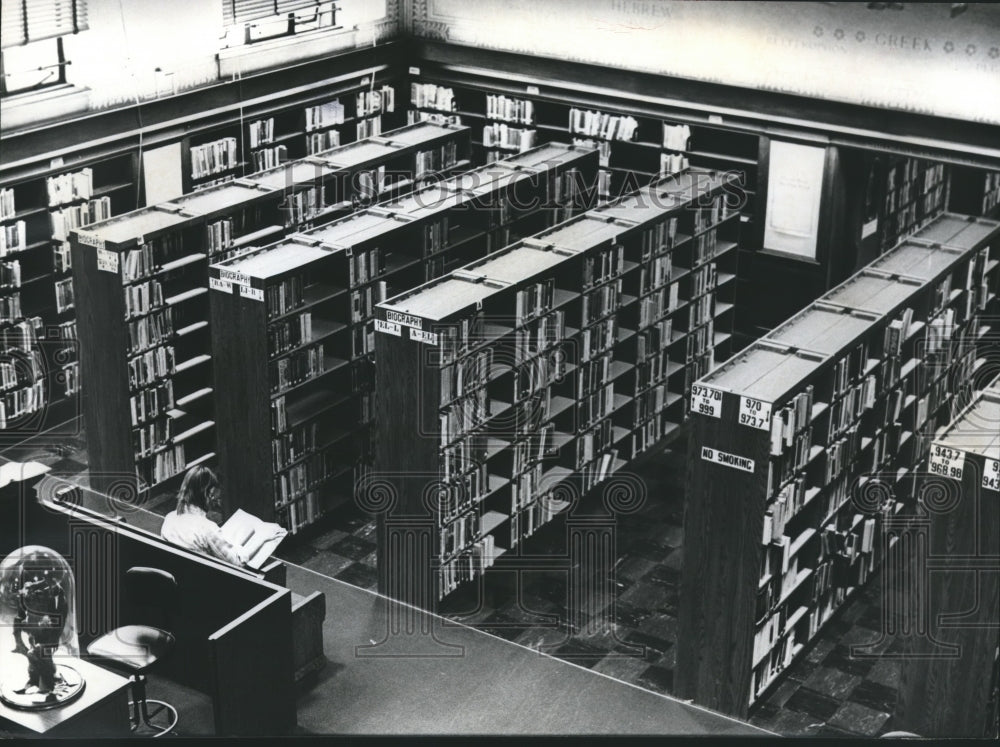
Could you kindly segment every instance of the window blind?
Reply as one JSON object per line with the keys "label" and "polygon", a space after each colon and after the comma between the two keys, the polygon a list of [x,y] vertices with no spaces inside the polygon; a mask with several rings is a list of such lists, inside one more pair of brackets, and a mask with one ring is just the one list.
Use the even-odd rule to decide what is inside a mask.
{"label": "window blind", "polygon": [[237,24],[277,15],[281,15],[321,5],[322,0],[223,0],[223,7],[224,25],[230,25]]}
{"label": "window blind", "polygon": [[0,15],[0,47],[5,48],[40,40],[79,32],[87,29],[87,0],[3,0]]}

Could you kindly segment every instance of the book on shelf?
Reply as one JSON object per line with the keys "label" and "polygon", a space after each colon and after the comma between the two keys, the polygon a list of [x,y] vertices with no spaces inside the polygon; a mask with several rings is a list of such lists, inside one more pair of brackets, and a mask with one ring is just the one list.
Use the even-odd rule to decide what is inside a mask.
{"label": "book on shelf", "polygon": [[388,85],[383,85],[379,90],[360,91],[356,97],[356,111],[358,117],[365,117],[385,112],[395,112],[395,89]]}
{"label": "book on shelf", "polygon": [[360,140],[371,137],[381,135],[382,131],[382,122],[380,114],[375,116],[357,121],[356,126],[356,140]]}
{"label": "book on shelf", "polygon": [[244,558],[247,566],[259,570],[272,555],[288,532],[278,524],[265,521],[241,509],[237,509],[233,514],[220,528],[223,536],[235,547],[240,557]]}
{"label": "book on shelf", "polygon": [[111,204],[109,196],[103,196],[80,204],[69,206],[50,212],[51,234],[52,238],[57,241],[67,241],[71,230],[96,222],[105,220],[111,217]]}
{"label": "book on shelf", "polygon": [[18,220],[11,224],[2,226],[2,230],[0,230],[0,257],[13,253],[25,250],[27,244],[26,239],[26,225],[24,220]]}
{"label": "book on shelf", "polygon": [[690,127],[686,124],[679,124],[671,125],[663,122],[663,136],[662,143],[664,148],[673,151],[688,151],[691,135]]}
{"label": "book on shelf", "polygon": [[305,110],[305,120],[307,132],[313,130],[333,126],[339,124],[343,124],[345,120],[345,110],[343,104],[337,99],[325,103],[308,107]]}
{"label": "book on shelf", "polygon": [[689,160],[686,155],[679,153],[668,153],[660,153],[660,175],[666,175],[677,174],[690,167]]}
{"label": "book on shelf", "polygon": [[451,111],[455,109],[454,92],[452,88],[440,86],[430,83],[421,84],[414,81],[411,85],[411,104],[418,108],[427,108],[442,111]]}
{"label": "book on shelf", "polygon": [[191,146],[190,150],[192,178],[199,179],[231,170],[238,166],[237,147],[237,141],[235,137],[225,137],[213,142],[195,146]]}
{"label": "book on shelf", "polygon": [[571,133],[597,137],[606,140],[618,140],[629,141],[634,139],[638,126],[638,122],[633,116],[615,115],[596,111],[571,108],[569,114],[569,129]]}
{"label": "book on shelf", "polygon": [[63,313],[74,308],[74,294],[72,277],[55,281],[54,288],[56,309],[58,313]]}
{"label": "book on shelf", "polygon": [[46,178],[46,190],[49,208],[82,199],[90,199],[93,194],[93,169],[88,167],[76,172],[66,173]]}
{"label": "book on shelf", "polygon": [[16,215],[15,198],[15,194],[13,188],[0,188],[0,220],[7,220],[12,218]]}
{"label": "book on shelf", "polygon": [[266,118],[268,119],[251,122],[248,129],[249,133],[250,147],[255,148],[264,144],[271,143],[274,139],[274,117]]}
{"label": "book on shelf", "polygon": [[534,124],[534,105],[532,101],[524,99],[518,99],[499,94],[488,94],[486,98],[487,102],[487,118],[519,123],[524,124]]}
{"label": "book on shelf", "polygon": [[306,155],[312,155],[341,145],[340,130],[332,129],[328,129],[320,132],[307,133],[306,140]]}
{"label": "book on shelf", "polygon": [[284,163],[288,160],[287,146],[283,145],[262,148],[251,153],[251,157],[254,171],[260,171],[272,168]]}
{"label": "book on shelf", "polygon": [[536,130],[522,129],[509,126],[505,123],[492,123],[483,127],[483,146],[488,148],[497,147],[509,149],[515,149],[521,152],[525,151],[535,146],[536,136]]}

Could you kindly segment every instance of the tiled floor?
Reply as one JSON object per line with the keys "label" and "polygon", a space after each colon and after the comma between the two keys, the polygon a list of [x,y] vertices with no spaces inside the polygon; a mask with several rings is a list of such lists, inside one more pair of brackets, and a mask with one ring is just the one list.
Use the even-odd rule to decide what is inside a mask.
{"label": "tiled floor", "polygon": [[[614,530],[618,559],[607,580],[612,591],[607,605],[583,611],[568,598],[566,571],[538,570],[521,572],[519,596],[514,581],[492,585],[481,600],[476,585],[468,584],[451,594],[442,609],[445,614],[492,634],[656,692],[671,694],[674,682],[679,574],[683,557],[683,504],[684,462],[683,447],[677,447],[636,472],[646,487],[646,501],[637,512],[616,517]],[[898,650],[898,641],[882,637],[881,576],[874,577],[828,625],[780,681],[751,712],[750,722],[786,736],[872,737],[893,729],[891,716],[900,680],[897,661],[858,656],[850,647],[877,642],[873,652]],[[282,559],[369,590],[376,586],[374,521],[355,508],[347,506],[324,533],[278,551]],[[36,458],[66,473],[82,467],[87,459],[81,442],[62,448],[21,449],[4,455],[18,459]],[[533,549],[560,554],[566,546],[565,525],[557,521],[539,531]]]}

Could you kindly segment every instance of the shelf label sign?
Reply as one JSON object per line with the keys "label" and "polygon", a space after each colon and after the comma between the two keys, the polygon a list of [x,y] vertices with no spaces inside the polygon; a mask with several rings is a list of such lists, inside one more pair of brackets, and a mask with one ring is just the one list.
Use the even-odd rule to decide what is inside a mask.
{"label": "shelf label sign", "polygon": [[748,458],[717,450],[706,447],[702,447],[701,459],[711,462],[750,473],[754,473],[755,465],[753,460]]}
{"label": "shelf label sign", "polygon": [[398,312],[386,310],[386,320],[389,322],[413,328],[418,330],[422,330],[422,320],[418,317]]}
{"label": "shelf label sign", "polygon": [[240,285],[240,294],[242,297],[262,302],[264,301],[264,289],[254,288],[248,285]]}
{"label": "shelf label sign", "polygon": [[400,337],[401,335],[401,327],[399,324],[376,319],[375,322],[375,331],[394,335]]}
{"label": "shelf label sign", "polygon": [[410,66],[408,71],[410,75],[420,75],[420,67]]}
{"label": "shelf label sign", "polygon": [[772,411],[771,403],[744,396],[740,397],[740,403],[739,424],[770,432]]}
{"label": "shelf label sign", "polygon": [[532,85],[527,85],[526,92],[530,95],[539,95],[539,87]]}
{"label": "shelf label sign", "polygon": [[249,287],[251,285],[249,276],[239,272],[226,269],[220,268],[219,273],[219,279],[234,284]]}
{"label": "shelf label sign", "polygon": [[423,331],[418,329],[410,328],[409,335],[410,339],[419,341],[426,344],[434,345],[438,345],[438,336],[436,333]]}
{"label": "shelf label sign", "polygon": [[104,240],[92,234],[80,231],[77,231],[77,238],[80,244],[94,247],[100,250],[103,250],[105,246]]}
{"label": "shelf label sign", "polygon": [[996,492],[1000,492],[1000,460],[986,458],[984,465],[984,472],[982,482],[982,488]]}
{"label": "shelf label sign", "polygon": [[696,413],[707,415],[716,418],[721,418],[722,402],[722,391],[696,384],[692,385],[690,411]]}
{"label": "shelf label sign", "polygon": [[878,220],[879,219],[875,218],[870,221],[862,225],[862,233],[861,235],[863,239],[868,237],[872,235],[876,232],[878,225]]}
{"label": "shelf label sign", "polygon": [[231,294],[233,290],[233,285],[231,282],[212,277],[210,277],[209,281],[211,289]]}
{"label": "shelf label sign", "polygon": [[119,268],[119,257],[116,252],[99,248],[97,251],[97,270],[118,274]]}
{"label": "shelf label sign", "polygon": [[937,444],[933,444],[929,462],[930,473],[958,480],[962,479],[964,470],[965,452],[960,450]]}

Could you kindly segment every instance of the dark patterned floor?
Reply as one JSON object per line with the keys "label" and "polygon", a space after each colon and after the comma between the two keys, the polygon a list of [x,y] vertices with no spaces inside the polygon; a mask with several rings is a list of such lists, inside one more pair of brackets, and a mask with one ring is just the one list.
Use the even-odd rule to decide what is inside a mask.
{"label": "dark patterned floor", "polygon": [[[636,471],[646,489],[645,500],[636,512],[618,516],[614,522],[617,561],[607,579],[611,593],[604,604],[585,609],[569,600],[567,571],[529,570],[520,572],[520,594],[516,594],[516,577],[490,585],[482,594],[476,584],[467,584],[449,596],[442,611],[451,617],[502,638],[658,693],[672,693],[676,642],[679,574],[683,558],[684,450],[676,448]],[[751,723],[787,736],[873,737],[894,729],[891,717],[899,683],[899,665],[893,659],[859,656],[858,647],[873,643],[869,653],[896,652],[900,645],[890,636],[882,637],[882,576],[876,575],[827,626],[750,714]],[[345,508],[326,532],[278,552],[282,559],[366,589],[376,588],[374,521],[353,507]],[[85,467],[86,455],[81,438],[64,446],[7,450],[4,455],[12,459],[39,459],[65,475]],[[557,521],[539,531],[531,545],[537,552],[566,553],[566,523]]]}

